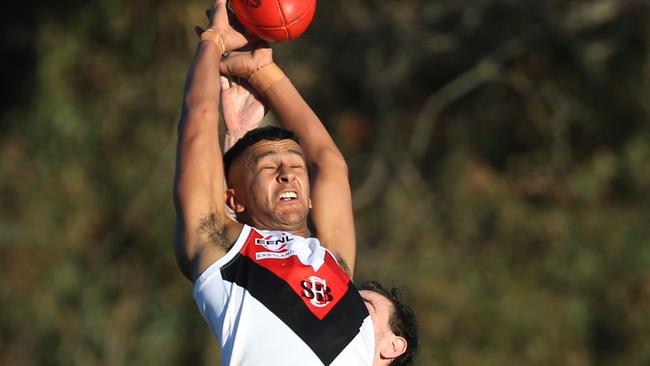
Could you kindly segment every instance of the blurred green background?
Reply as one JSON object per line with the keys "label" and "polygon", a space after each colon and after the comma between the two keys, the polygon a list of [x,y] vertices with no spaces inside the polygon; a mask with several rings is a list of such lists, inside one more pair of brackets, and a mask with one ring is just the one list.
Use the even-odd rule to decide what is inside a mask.
{"label": "blurred green background", "polygon": [[[402,287],[419,316],[422,346],[416,365],[650,365],[650,2],[642,0],[518,0],[398,1],[320,0],[313,24],[300,40],[274,46],[276,58],[326,124],[349,161],[359,239],[356,280],[378,279],[388,285]],[[177,123],[184,79],[197,43],[192,26],[205,24],[203,12],[210,1],[136,1],[116,0],[13,3],[15,10],[2,12],[4,55],[1,71],[0,170],[0,365],[218,365],[218,350],[191,297],[191,286],[177,269],[172,250],[173,211],[171,193]]]}

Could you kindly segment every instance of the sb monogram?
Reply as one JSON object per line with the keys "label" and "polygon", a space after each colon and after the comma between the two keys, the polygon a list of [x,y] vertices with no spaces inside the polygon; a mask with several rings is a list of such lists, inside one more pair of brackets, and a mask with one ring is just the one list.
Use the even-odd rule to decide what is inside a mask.
{"label": "sb monogram", "polygon": [[301,281],[301,286],[303,289],[302,296],[310,300],[311,304],[317,307],[324,307],[328,305],[333,299],[331,292],[331,288],[327,287],[326,280],[320,278],[316,276],[311,276],[307,279]]}

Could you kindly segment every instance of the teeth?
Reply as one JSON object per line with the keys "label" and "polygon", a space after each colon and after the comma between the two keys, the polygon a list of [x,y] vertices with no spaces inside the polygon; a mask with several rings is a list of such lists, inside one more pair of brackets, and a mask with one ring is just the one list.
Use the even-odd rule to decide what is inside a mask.
{"label": "teeth", "polygon": [[285,192],[281,194],[280,199],[287,200],[293,199],[297,198],[297,194],[294,192]]}

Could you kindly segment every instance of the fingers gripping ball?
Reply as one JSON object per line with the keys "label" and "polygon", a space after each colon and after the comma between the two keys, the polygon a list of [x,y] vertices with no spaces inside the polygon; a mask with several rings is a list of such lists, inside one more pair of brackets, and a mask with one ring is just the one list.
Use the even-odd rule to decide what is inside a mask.
{"label": "fingers gripping ball", "polygon": [[316,0],[231,0],[231,7],[241,24],[251,33],[262,39],[272,42],[282,42],[292,40],[297,38],[305,32],[314,17],[316,6]]}

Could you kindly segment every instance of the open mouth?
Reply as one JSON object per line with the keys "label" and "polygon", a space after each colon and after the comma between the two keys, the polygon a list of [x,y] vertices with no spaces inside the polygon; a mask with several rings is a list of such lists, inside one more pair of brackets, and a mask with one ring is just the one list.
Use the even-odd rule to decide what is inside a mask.
{"label": "open mouth", "polygon": [[283,192],[280,196],[280,201],[289,201],[296,200],[297,198],[297,193],[292,191],[287,191],[289,192]]}

